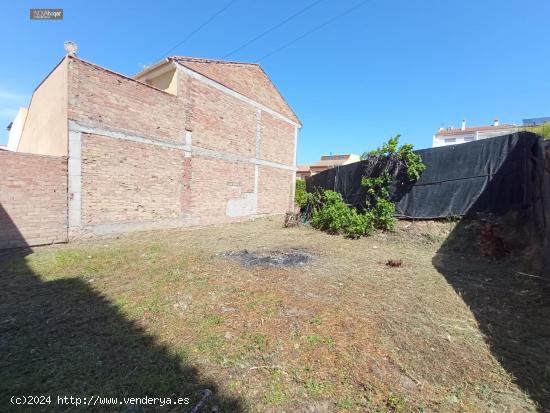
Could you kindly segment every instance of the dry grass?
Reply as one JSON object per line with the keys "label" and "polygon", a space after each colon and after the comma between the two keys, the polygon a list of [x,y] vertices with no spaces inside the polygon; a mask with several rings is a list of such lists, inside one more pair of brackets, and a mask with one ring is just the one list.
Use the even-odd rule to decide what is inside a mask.
{"label": "dry grass", "polygon": [[[451,253],[441,256],[434,267],[434,258],[455,223],[400,224],[398,231],[353,241],[306,228],[283,228],[280,218],[203,229],[142,233],[38,249],[25,257],[8,259],[1,271],[2,295],[0,327],[7,332],[0,344],[3,353],[0,392],[2,397],[15,392],[66,394],[81,392],[154,395],[175,393],[194,396],[203,387],[215,388],[215,402],[227,411],[318,412],[348,411],[397,412],[421,411],[456,412],[509,412],[537,410],[535,401],[496,357],[487,333],[441,266],[441,262],[459,262],[464,273],[483,272],[490,264]],[[244,267],[219,253],[246,249],[250,251],[299,249],[312,255],[314,260],[303,266],[291,268]],[[388,259],[403,260],[400,268],[386,266]]]}

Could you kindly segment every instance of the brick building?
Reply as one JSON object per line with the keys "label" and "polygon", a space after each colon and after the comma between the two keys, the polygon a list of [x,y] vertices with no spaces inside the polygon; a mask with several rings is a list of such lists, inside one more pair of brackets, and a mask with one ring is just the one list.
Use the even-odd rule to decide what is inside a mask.
{"label": "brick building", "polygon": [[[34,92],[16,153],[9,153],[11,163],[28,162],[35,182],[39,181],[41,172],[30,154],[40,155],[43,163],[50,161],[59,170],[58,161],[66,159],[66,186],[64,195],[67,201],[64,225],[69,238],[89,234],[100,234],[159,228],[170,228],[231,222],[257,216],[283,213],[293,206],[297,137],[300,121],[258,64],[253,64],[178,57],[170,57],[131,78],[69,55],[58,64]],[[35,207],[22,204],[9,194],[9,188],[1,188],[0,203],[5,212],[0,218],[0,226],[7,219],[20,230],[22,241],[30,230],[17,224]],[[33,243],[44,243],[66,240],[54,231]],[[39,232],[43,223],[37,223],[31,232]],[[56,186],[56,201],[63,188]],[[24,182],[17,176],[13,176],[12,182]],[[17,189],[25,193],[25,184]],[[36,196],[42,200],[48,193]]]}
{"label": "brick building", "polygon": [[315,175],[328,169],[360,161],[360,156],[356,154],[339,154],[335,155],[322,155],[320,160],[313,164],[305,165],[301,165],[297,166],[297,179],[305,179],[311,176]]}

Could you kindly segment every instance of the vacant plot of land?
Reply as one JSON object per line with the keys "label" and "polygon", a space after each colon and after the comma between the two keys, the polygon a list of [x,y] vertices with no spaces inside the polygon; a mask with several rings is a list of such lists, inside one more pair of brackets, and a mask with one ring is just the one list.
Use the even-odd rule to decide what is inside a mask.
{"label": "vacant plot of land", "polygon": [[[280,219],[265,220],[204,229],[142,233],[37,249],[34,253],[4,256],[0,268],[0,405],[7,406],[8,395],[27,394],[125,396],[176,396],[192,398],[190,405],[171,409],[183,412],[199,399],[202,389],[214,390],[207,407],[219,406],[221,411],[322,412],[344,411],[401,412],[417,411],[458,412],[504,412],[535,411],[548,408],[550,386],[548,308],[544,303],[538,279],[515,274],[511,258],[495,264],[441,246],[455,224],[401,224],[399,231],[354,241],[305,228],[282,229]],[[251,263],[242,259],[258,252],[260,259]],[[399,267],[385,265],[389,259],[402,261]],[[270,253],[283,254],[284,259],[268,257]],[[293,261],[288,253],[306,258]],[[140,411],[129,407],[120,411]]]}

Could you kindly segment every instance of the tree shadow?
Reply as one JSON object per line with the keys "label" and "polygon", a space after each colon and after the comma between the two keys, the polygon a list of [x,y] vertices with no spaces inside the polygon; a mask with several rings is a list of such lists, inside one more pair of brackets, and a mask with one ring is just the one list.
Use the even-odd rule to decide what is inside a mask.
{"label": "tree shadow", "polygon": [[[540,163],[540,153],[533,153],[531,159],[537,164],[532,168],[512,168],[505,164],[496,174],[471,209],[472,213],[460,221],[433,258],[433,264],[459,294],[471,310],[494,356],[505,370],[513,376],[515,383],[536,402],[541,412],[550,412],[550,274],[544,264],[540,265],[544,240],[548,238],[549,199],[546,186],[550,182]],[[535,199],[512,193],[508,195],[524,200],[513,211],[496,215],[480,215],[495,196],[501,198],[514,189],[506,187],[506,183],[513,179],[537,179],[538,190],[531,194]],[[485,222],[496,222],[500,230],[494,237],[502,240],[507,255],[499,260],[480,256],[480,231]],[[533,151],[540,151],[540,147],[532,147]],[[488,221],[480,221],[481,216]]]}
{"label": "tree shadow", "polygon": [[[74,405],[57,405],[57,396],[72,396],[90,400],[92,396],[117,397],[120,404],[122,397],[171,397],[175,401],[178,397],[191,399],[188,404],[160,406],[136,402],[114,406],[96,404],[95,410],[108,411],[191,411],[202,397],[206,388],[214,393],[197,412],[209,412],[217,405],[221,411],[240,412],[244,410],[240,399],[219,393],[215,384],[202,378],[199,370],[186,361],[184,353],[178,354],[159,343],[139,325],[125,317],[118,307],[92,288],[87,282],[78,277],[57,279],[45,282],[27,265],[25,257],[32,251],[28,248],[0,251],[0,404],[9,411],[64,411],[77,409]],[[51,405],[19,406],[9,404],[11,396],[26,396],[31,395],[51,395]],[[24,238],[16,238],[17,228],[5,215],[2,224],[2,231],[9,231],[15,242],[24,243]],[[0,215],[5,213],[0,204]]]}

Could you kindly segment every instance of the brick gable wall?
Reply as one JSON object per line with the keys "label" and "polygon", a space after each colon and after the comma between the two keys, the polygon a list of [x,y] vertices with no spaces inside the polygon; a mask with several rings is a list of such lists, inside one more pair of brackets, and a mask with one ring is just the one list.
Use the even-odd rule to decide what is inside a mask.
{"label": "brick gable wall", "polygon": [[189,119],[187,126],[193,133],[193,144],[205,148],[237,154],[254,158],[256,149],[256,112],[255,108],[220,91],[205,85],[194,79],[186,77],[184,74],[180,74],[181,80],[187,93],[185,97],[190,103],[188,107]]}
{"label": "brick gable wall", "polygon": [[0,249],[47,244],[67,241],[67,158],[61,157],[45,156],[4,151],[0,151],[0,164],[2,168],[2,176],[0,180]]}
{"label": "brick gable wall", "polygon": [[185,116],[186,112],[182,100],[175,96],[77,59],[71,58],[69,62],[69,95],[68,118],[74,121],[119,130],[124,132],[153,137],[167,141],[183,142],[183,132],[185,128]]}
{"label": "brick gable wall", "polygon": [[72,58],[69,68],[69,125],[73,142],[69,137],[69,155],[77,165],[73,171],[69,170],[69,192],[78,202],[69,203],[70,234],[77,236],[88,233],[110,233],[152,228],[215,224],[238,221],[260,214],[284,213],[292,204],[294,171],[295,131],[293,126],[250,103],[178,71],[178,96],[174,96],[133,80]]}
{"label": "brick gable wall", "polygon": [[286,122],[275,117],[266,112],[262,112],[261,117],[261,126],[262,128],[260,157],[263,159],[287,165],[294,165],[294,127]]}

